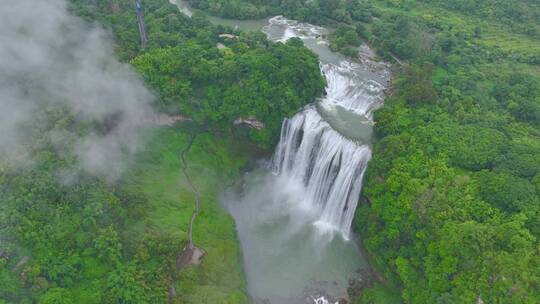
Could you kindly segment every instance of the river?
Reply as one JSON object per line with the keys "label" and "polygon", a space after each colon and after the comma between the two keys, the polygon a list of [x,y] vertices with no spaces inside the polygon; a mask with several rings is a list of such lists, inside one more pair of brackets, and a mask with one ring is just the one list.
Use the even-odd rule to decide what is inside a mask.
{"label": "river", "polygon": [[[372,112],[383,104],[383,92],[390,78],[389,66],[374,59],[373,52],[365,45],[360,47],[358,59],[353,60],[331,51],[326,37],[330,32],[323,27],[302,23],[277,16],[272,18],[257,20],[230,20],[209,16],[211,22],[250,31],[259,30],[264,32],[270,40],[283,42],[292,37],[301,38],[306,46],[319,56],[321,69],[327,81],[326,95],[320,98],[317,102],[302,109],[293,117],[284,119],[280,141],[271,160],[263,160],[258,168],[245,174],[239,187],[231,188],[222,195],[221,201],[235,219],[243,253],[248,289],[255,302],[275,304],[333,303],[340,299],[346,298],[349,279],[357,278],[360,269],[368,266],[351,232],[351,227],[362,185],[362,178],[371,154],[372,122]],[[169,0],[185,14],[191,15],[194,10],[181,0]]]}

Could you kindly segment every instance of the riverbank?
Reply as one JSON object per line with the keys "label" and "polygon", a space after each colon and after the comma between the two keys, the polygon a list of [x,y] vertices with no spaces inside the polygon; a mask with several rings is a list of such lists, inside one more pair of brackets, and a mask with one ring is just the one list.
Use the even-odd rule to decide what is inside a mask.
{"label": "riverbank", "polygon": [[[193,240],[196,246],[204,250],[205,254],[199,265],[186,267],[177,272],[174,287],[177,295],[174,299],[186,303],[249,303],[242,268],[241,254],[235,231],[234,221],[218,203],[216,196],[222,188],[234,180],[252,156],[248,145],[226,134],[218,136],[205,132],[197,135],[190,148],[185,154],[188,174],[200,194],[200,212],[193,226]],[[191,187],[183,172],[180,154],[190,143],[194,132],[201,132],[184,123],[180,123],[172,127],[160,127],[152,128],[146,132],[147,144],[148,148],[137,157],[136,164],[126,176],[129,191],[135,194],[144,196],[150,204],[145,209],[144,221],[131,224],[131,234],[143,235],[149,232],[160,234],[183,241],[182,246],[188,242],[188,227],[195,203]],[[178,247],[173,255],[177,257],[183,247]]]}

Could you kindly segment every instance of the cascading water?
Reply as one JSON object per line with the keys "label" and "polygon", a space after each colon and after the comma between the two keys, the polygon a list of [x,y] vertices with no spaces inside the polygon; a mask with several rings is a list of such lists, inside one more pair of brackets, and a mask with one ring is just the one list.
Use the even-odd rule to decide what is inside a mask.
{"label": "cascading water", "polygon": [[326,79],[328,84],[326,89],[327,95],[321,102],[327,105],[340,106],[357,114],[362,115],[371,120],[373,111],[382,105],[383,99],[382,91],[385,87],[380,83],[370,79],[366,80],[356,74],[359,68],[355,63],[347,61],[342,61],[339,65],[331,64],[323,64],[321,69]]}
{"label": "cascading water", "polygon": [[[351,61],[341,55],[331,52],[324,37],[327,33],[324,28],[288,20],[282,17],[273,17],[263,30],[271,40],[284,42],[291,37],[300,37],[304,44],[320,56],[321,70],[327,81],[326,95],[315,104],[307,106],[293,117],[284,120],[281,132],[281,137],[269,166],[272,174],[268,174],[265,166],[246,175],[242,191],[229,193],[223,200],[235,218],[244,254],[249,291],[257,299],[263,299],[262,303],[282,304],[303,303],[335,303],[338,299],[347,297],[348,279],[357,276],[356,270],[366,265],[356,244],[348,240],[355,211],[362,185],[362,177],[372,153],[369,146],[372,129],[372,112],[382,105],[384,88],[389,78],[388,66],[370,59],[369,52],[362,54],[360,61]],[[344,237],[334,237],[336,232]]]}
{"label": "cascading water", "polygon": [[[383,104],[383,90],[389,78],[389,70],[385,64],[372,60],[369,47],[363,46],[359,60],[353,61],[331,51],[325,38],[329,31],[321,27],[297,22],[279,16],[270,19],[253,22],[226,20],[210,17],[213,22],[249,30],[259,30],[265,24],[263,30],[271,40],[283,42],[293,37],[300,37],[305,45],[319,56],[321,70],[327,80],[326,95],[314,105],[307,106],[293,117],[284,120],[280,140],[271,162],[245,174],[241,185],[224,193],[221,200],[235,219],[244,259],[245,272],[249,291],[255,303],[286,304],[330,304],[347,297],[348,279],[359,277],[357,270],[366,267],[366,263],[356,243],[347,240],[362,185],[362,178],[371,154],[369,146],[372,130],[372,112]],[[183,11],[190,10],[188,4],[180,0],[170,0]]]}
{"label": "cascading water", "polygon": [[[280,140],[272,160],[272,171],[281,178],[285,178],[302,185],[304,194],[302,205],[309,205],[319,214],[313,224],[324,232],[339,231],[347,240],[362,186],[362,177],[371,156],[371,151],[368,145],[347,134],[342,134],[323,118],[315,106],[308,106],[292,118],[284,120]],[[337,109],[351,112],[357,115],[356,119],[363,120],[364,124],[370,125],[373,111],[382,104],[384,84],[375,79],[366,77],[365,66],[345,59],[327,62],[321,55],[321,70],[327,81],[326,96],[319,100],[320,108],[325,110],[324,114],[332,116]],[[266,29],[269,36],[279,41],[285,41],[293,37],[299,37],[305,41],[314,40],[316,45],[325,44],[323,38],[324,28],[300,23],[280,17],[275,17],[269,20],[270,25]],[[269,31],[272,26],[283,27],[282,31]]]}
{"label": "cascading water", "polygon": [[371,154],[370,148],[366,145],[360,146],[333,130],[327,122],[323,120],[314,107],[309,107],[290,119],[286,119],[283,123],[281,137],[272,161],[273,172],[302,185],[305,193],[304,200],[320,213],[320,218],[314,223],[319,227],[325,230],[339,230],[347,239],[361,188],[362,177]]}

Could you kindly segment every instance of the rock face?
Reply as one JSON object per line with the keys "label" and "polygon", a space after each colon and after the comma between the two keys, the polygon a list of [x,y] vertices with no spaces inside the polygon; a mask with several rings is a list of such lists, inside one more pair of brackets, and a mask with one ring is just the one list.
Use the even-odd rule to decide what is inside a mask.
{"label": "rock face", "polygon": [[238,118],[234,121],[234,125],[241,125],[243,124],[251,128],[255,129],[260,130],[265,128],[265,124],[252,117],[246,119],[242,118]]}
{"label": "rock face", "polygon": [[348,294],[349,294],[350,298],[354,298],[360,295],[365,289],[373,286],[376,282],[381,281],[377,274],[371,269],[360,269],[356,272],[359,273],[358,278],[349,280],[349,286],[347,290]]}
{"label": "rock face", "polygon": [[349,280],[349,288],[347,288],[347,292],[351,298],[357,297],[367,288],[372,287],[376,283],[381,281],[381,277],[377,273],[371,269],[357,269],[358,278]]}
{"label": "rock face", "polygon": [[477,304],[484,304],[484,302],[479,295],[477,299]]}
{"label": "rock face", "polygon": [[169,290],[169,297],[170,299],[174,299],[177,295],[177,292],[175,286],[171,283]]}
{"label": "rock face", "polygon": [[115,2],[116,3],[112,3],[111,6],[111,10],[114,14],[118,14],[121,10],[119,4]]}

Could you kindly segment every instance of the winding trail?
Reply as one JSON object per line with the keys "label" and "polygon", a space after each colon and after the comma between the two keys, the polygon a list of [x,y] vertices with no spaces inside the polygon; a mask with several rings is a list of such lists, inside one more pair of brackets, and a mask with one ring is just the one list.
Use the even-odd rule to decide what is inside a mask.
{"label": "winding trail", "polygon": [[182,171],[194,196],[195,200],[195,208],[191,216],[188,229],[188,248],[194,248],[193,238],[192,235],[193,225],[197,215],[200,210],[200,194],[198,190],[194,185],[187,171],[187,166],[188,168],[187,162],[185,156],[190,149],[197,136],[196,132],[192,137],[188,145],[181,153]]}
{"label": "winding trail", "polygon": [[193,194],[195,201],[195,208],[192,214],[189,222],[188,231],[188,243],[184,248],[182,252],[177,259],[177,267],[178,269],[182,268],[186,266],[199,264],[202,257],[205,253],[203,250],[195,246],[193,240],[193,226],[197,216],[200,211],[200,193],[197,188],[196,188],[187,171],[188,165],[186,159],[186,155],[191,148],[198,134],[199,133],[195,133],[190,140],[186,148],[181,152],[180,157],[182,165],[181,170],[187,181],[190,189]]}

